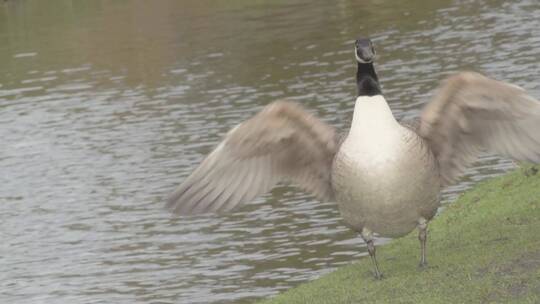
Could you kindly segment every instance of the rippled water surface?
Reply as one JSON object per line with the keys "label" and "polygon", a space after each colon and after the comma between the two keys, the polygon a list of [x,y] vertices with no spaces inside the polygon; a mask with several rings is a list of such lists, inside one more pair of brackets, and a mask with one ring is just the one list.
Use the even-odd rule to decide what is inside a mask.
{"label": "rippled water surface", "polygon": [[[356,235],[345,227],[334,204],[320,202],[290,187],[280,187],[237,212],[221,217],[174,218],[162,208],[164,198],[208,153],[226,131],[278,97],[292,97],[335,126],[346,128],[350,121],[355,91],[352,40],[360,35],[373,37],[379,54],[377,66],[386,95],[397,118],[416,116],[441,78],[457,70],[472,69],[522,86],[540,98],[540,4],[537,0],[429,1],[300,1],[39,1],[9,0],[0,2],[0,303],[244,303],[278,293],[364,256],[364,245]],[[479,180],[511,169],[512,163],[495,157],[486,157],[467,173],[461,183],[445,192],[446,201]]]}

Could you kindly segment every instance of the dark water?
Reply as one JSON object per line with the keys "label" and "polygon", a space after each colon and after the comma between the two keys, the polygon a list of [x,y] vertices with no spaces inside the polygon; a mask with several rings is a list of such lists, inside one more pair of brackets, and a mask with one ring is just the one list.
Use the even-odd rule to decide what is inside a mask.
{"label": "dark water", "polygon": [[[277,97],[293,97],[333,125],[344,128],[350,121],[354,99],[354,62],[352,40],[360,35],[373,37],[378,51],[378,69],[385,93],[397,117],[416,116],[439,80],[451,72],[469,68],[522,86],[540,98],[540,3],[536,0],[508,1],[338,1],[67,1],[0,0],[0,303],[243,303],[272,295],[363,257],[364,246],[357,236],[345,227],[333,203],[321,203],[291,188],[281,187],[235,213],[222,217],[174,218],[162,209],[163,199],[217,143],[225,132]],[[444,193],[447,201],[479,180],[502,173],[513,166],[510,162],[494,157],[484,157],[459,184]]]}

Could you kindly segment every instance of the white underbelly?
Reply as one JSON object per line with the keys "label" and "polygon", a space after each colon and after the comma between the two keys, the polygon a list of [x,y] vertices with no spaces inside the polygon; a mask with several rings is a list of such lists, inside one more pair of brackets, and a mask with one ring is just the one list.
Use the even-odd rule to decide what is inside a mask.
{"label": "white underbelly", "polygon": [[407,234],[416,227],[420,218],[430,219],[435,213],[439,205],[439,193],[440,189],[438,171],[431,154],[412,131],[404,128],[393,134],[382,134],[378,137],[372,133],[368,136],[349,136],[342,146],[335,159],[332,180],[339,208],[346,223],[358,231],[366,228],[382,236],[395,237]]}

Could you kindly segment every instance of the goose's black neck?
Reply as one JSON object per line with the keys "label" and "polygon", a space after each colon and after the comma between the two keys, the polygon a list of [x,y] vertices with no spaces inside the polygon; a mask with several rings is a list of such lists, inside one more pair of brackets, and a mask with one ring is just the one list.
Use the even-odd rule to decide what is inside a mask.
{"label": "goose's black neck", "polygon": [[382,94],[377,75],[375,72],[372,62],[368,63],[361,63],[359,62],[356,76],[358,92],[358,97],[363,96],[373,96]]}

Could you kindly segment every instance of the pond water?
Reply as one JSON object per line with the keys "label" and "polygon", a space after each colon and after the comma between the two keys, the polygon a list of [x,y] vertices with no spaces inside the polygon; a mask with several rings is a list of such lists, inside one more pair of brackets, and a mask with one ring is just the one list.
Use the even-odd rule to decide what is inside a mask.
{"label": "pond water", "polygon": [[[540,3],[536,0],[507,1],[493,0],[467,1],[463,0],[409,1],[374,0],[212,1],[41,1],[9,0],[0,2],[0,303],[246,303],[275,294],[350,263],[366,254],[361,238],[344,226],[334,203],[323,203],[290,187],[280,187],[231,215],[176,218],[163,209],[163,198],[187,176],[228,130],[276,98],[292,97],[336,127],[346,128],[351,118],[355,94],[353,40],[360,35],[372,37],[378,50],[377,67],[384,91],[397,118],[416,116],[441,78],[457,70],[471,69],[522,86],[540,98]],[[503,173],[514,166],[507,160],[487,156],[469,170],[460,183],[444,192],[445,203],[451,202],[455,196],[481,179]]]}

